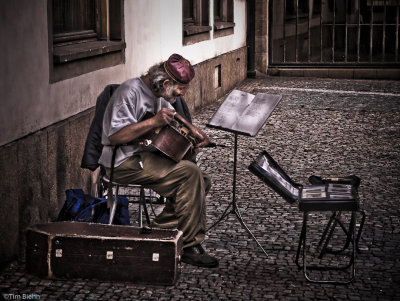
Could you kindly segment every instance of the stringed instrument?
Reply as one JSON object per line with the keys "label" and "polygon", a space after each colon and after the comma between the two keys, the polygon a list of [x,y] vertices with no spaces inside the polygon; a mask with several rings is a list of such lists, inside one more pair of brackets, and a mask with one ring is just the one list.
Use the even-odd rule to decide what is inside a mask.
{"label": "stringed instrument", "polygon": [[[196,153],[195,148],[197,142],[195,137],[191,130],[181,121],[176,118],[174,118],[171,123],[163,127],[157,128],[150,133],[145,134],[142,138],[142,143],[147,146],[152,145],[172,160],[178,162],[183,159],[192,160]],[[147,113],[143,120],[155,115],[151,113]]]}

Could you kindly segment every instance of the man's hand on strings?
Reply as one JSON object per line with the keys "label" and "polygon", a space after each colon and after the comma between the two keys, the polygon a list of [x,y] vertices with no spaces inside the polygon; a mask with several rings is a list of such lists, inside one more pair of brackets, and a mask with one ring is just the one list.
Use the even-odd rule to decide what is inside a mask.
{"label": "man's hand on strings", "polygon": [[155,128],[164,126],[170,124],[173,118],[174,118],[175,110],[174,110],[167,108],[162,108],[153,118]]}

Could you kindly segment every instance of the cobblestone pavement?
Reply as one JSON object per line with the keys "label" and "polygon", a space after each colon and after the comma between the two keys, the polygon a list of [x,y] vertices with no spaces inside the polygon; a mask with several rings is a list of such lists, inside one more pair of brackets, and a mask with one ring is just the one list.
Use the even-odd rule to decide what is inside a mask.
{"label": "cobblestone pavement", "polygon": [[[70,280],[61,279],[55,280],[41,279],[25,273],[23,263],[14,262],[0,274],[0,290],[7,299],[76,300],[305,300],[400,300],[400,222],[399,206],[400,184],[400,81],[339,80],[296,78],[259,78],[245,80],[236,88],[254,94],[261,92],[282,95],[282,100],[256,137],[239,136],[237,176],[237,201],[244,221],[268,253],[268,258],[248,235],[234,214],[229,215],[211,230],[205,243],[206,249],[221,260],[219,267],[214,269],[197,268],[182,263],[180,281],[174,286],[139,285],[126,282],[114,282],[82,279]],[[362,180],[359,190],[361,205],[367,216],[356,260],[356,281],[348,285],[312,284],[307,282],[295,264],[297,245],[302,222],[302,215],[295,204],[288,203],[256,177],[248,171],[247,167],[262,150],[267,150],[293,180],[305,185],[310,175],[328,176],[358,175]],[[196,115],[194,121],[207,132],[212,139],[227,147],[205,148],[198,156],[201,169],[212,176],[213,186],[208,197],[208,224],[212,225],[219,218],[232,199],[233,134],[204,127],[224,98],[217,102]],[[326,215],[313,213],[310,219],[312,223],[310,229],[311,250],[315,249],[318,242],[318,232],[326,221]],[[343,239],[342,231],[337,231],[332,241]],[[336,258],[326,254],[326,262],[336,262]],[[343,279],[343,273],[333,273],[328,275]],[[339,256],[342,261],[346,256]]]}

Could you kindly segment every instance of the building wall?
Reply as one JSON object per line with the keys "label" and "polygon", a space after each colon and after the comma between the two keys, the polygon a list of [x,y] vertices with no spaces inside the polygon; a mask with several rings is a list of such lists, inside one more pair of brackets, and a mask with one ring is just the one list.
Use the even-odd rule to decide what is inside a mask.
{"label": "building wall", "polygon": [[[235,0],[235,25],[234,34],[215,39],[211,36],[209,40],[186,46],[182,45],[182,0],[145,0],[125,1],[125,22],[126,60],[125,64],[103,69],[65,80],[50,84],[49,75],[48,35],[47,22],[47,0],[17,0],[15,1],[1,1],[0,35],[3,40],[1,52],[2,79],[0,85],[3,92],[3,105],[0,115],[0,146],[6,144],[61,120],[67,118],[94,106],[95,97],[107,83],[118,83],[128,78],[142,74],[153,64],[166,59],[174,52],[179,53],[190,60],[194,65],[230,51],[244,47],[246,43],[245,1]],[[13,112],[13,118],[9,119],[9,112]],[[210,5],[210,16],[214,7]]]}
{"label": "building wall", "polygon": [[267,74],[268,64],[268,22],[269,0],[255,0],[255,29],[256,27],[255,36],[255,62],[256,70],[264,74]]}
{"label": "building wall", "polygon": [[[235,23],[234,34],[214,39],[211,35],[209,40],[186,46],[182,42],[182,0],[140,0],[124,2],[125,36],[125,63],[113,67],[102,69],[50,84],[48,48],[47,0],[16,0],[0,2],[0,34],[2,47],[0,51],[0,86],[4,94],[0,114],[0,169],[3,179],[0,183],[1,200],[0,209],[0,264],[17,257],[24,257],[24,232],[27,226],[55,219],[65,199],[64,193],[67,188],[82,188],[89,192],[91,184],[91,173],[79,167],[87,132],[91,121],[97,96],[108,83],[120,83],[129,78],[141,75],[153,64],[166,59],[174,52],[181,54],[195,64],[196,76],[185,98],[193,112],[223,95],[246,77],[246,1],[235,0]],[[219,65],[221,69],[221,87],[214,87],[215,69]],[[210,5],[211,17],[213,5]]]}

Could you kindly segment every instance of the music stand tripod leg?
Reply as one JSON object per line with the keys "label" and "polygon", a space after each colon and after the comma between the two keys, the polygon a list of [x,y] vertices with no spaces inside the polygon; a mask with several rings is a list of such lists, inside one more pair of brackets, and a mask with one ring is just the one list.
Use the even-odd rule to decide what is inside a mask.
{"label": "music stand tripod leg", "polygon": [[268,257],[268,255],[267,253],[258,240],[251,231],[248,227],[243,220],[241,215],[237,206],[234,205],[234,212],[237,217],[239,221],[243,227],[253,239],[261,249],[266,256]]}
{"label": "music stand tripod leg", "polygon": [[230,203],[223,213],[219,219],[206,230],[207,231],[211,230],[213,228],[229,215],[229,214],[233,212],[233,210],[229,211],[227,211],[231,208],[232,204],[233,203]]}
{"label": "music stand tripod leg", "polygon": [[[226,209],[220,218],[210,227],[206,230],[208,231],[219,223],[231,213],[235,214],[239,221],[243,227],[253,239],[261,249],[266,256],[268,257],[268,255],[265,250],[251,231],[248,227],[243,220],[236,202],[236,187],[237,155],[237,138],[238,134],[236,132],[234,138],[234,157],[233,176],[232,201]],[[230,207],[232,207],[232,211],[228,211]]]}

